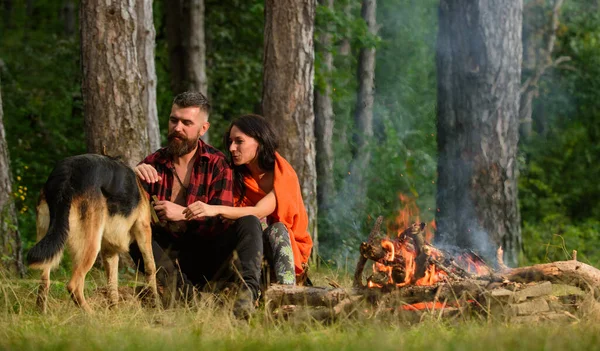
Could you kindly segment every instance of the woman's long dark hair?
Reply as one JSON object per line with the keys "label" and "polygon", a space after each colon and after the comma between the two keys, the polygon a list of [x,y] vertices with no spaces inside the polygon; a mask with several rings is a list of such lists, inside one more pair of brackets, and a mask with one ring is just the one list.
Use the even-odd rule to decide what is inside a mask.
{"label": "woman's long dark hair", "polygon": [[223,144],[234,171],[234,190],[240,195],[239,202],[242,201],[245,195],[244,175],[248,171],[246,165],[241,165],[237,166],[233,163],[232,156],[229,150],[232,141],[230,139],[230,131],[234,125],[242,132],[250,137],[254,138],[258,142],[257,159],[259,167],[265,171],[273,171],[275,164],[275,153],[278,147],[278,140],[270,124],[264,117],[254,114],[248,114],[235,119],[231,124],[224,135]]}

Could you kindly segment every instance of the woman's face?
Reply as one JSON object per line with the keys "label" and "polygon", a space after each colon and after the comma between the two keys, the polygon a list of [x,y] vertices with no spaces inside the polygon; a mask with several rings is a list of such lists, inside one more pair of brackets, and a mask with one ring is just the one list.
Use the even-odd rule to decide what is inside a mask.
{"label": "woman's face", "polygon": [[235,124],[231,129],[229,135],[230,145],[229,150],[232,156],[233,161],[236,166],[249,164],[256,161],[259,144],[257,140],[243,133]]}

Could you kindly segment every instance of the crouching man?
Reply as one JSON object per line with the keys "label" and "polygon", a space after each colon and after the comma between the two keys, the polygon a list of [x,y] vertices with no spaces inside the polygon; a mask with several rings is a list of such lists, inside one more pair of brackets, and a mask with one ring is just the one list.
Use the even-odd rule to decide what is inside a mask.
{"label": "crouching man", "polygon": [[[168,125],[168,145],[145,158],[135,169],[150,196],[157,196],[153,206],[160,222],[152,225],[154,259],[156,260],[158,285],[166,289],[175,289],[178,296],[190,298],[194,288],[203,288],[206,284],[218,281],[237,281],[240,290],[234,304],[234,313],[239,317],[248,317],[254,308],[254,303],[258,297],[261,261],[263,254],[262,229],[259,220],[253,216],[243,217],[229,224],[218,218],[206,218],[186,220],[183,211],[196,201],[217,205],[233,206],[233,181],[232,170],[221,152],[199,139],[210,127],[208,120],[210,106],[205,96],[196,92],[185,92],[174,98]],[[143,272],[143,265],[139,248],[134,244],[130,249],[131,256]]]}

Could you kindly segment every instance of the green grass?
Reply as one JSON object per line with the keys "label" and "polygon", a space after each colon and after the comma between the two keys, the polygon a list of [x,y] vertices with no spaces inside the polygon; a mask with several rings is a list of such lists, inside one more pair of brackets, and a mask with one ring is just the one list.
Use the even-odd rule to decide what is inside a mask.
{"label": "green grass", "polygon": [[[261,308],[250,322],[240,321],[233,318],[227,305],[223,306],[211,298],[202,300],[194,307],[180,307],[164,310],[142,308],[136,300],[127,299],[114,309],[108,309],[104,300],[94,289],[104,284],[101,271],[93,270],[88,279],[87,295],[96,313],[88,316],[74,306],[66,294],[64,278],[53,280],[48,314],[40,315],[35,308],[37,279],[17,280],[0,279],[0,349],[47,350],[149,350],[172,349],[301,350],[417,350],[421,351],[440,350],[579,350],[598,349],[600,344],[600,326],[591,320],[582,320],[569,324],[511,325],[479,318],[442,320],[434,314],[425,314],[419,323],[388,313],[363,313],[356,317],[343,317],[332,323],[321,323],[309,318],[275,319]],[[331,271],[326,274],[314,274],[317,285],[326,285],[329,278],[348,285],[349,276]]]}

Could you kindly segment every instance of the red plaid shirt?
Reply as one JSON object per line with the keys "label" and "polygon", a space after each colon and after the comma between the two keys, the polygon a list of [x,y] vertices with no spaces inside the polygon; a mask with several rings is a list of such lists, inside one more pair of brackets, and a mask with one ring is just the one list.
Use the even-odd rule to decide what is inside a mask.
{"label": "red plaid shirt", "polygon": [[[186,206],[198,201],[214,205],[233,206],[233,174],[224,154],[199,139],[194,164],[187,189]],[[164,147],[146,157],[142,162],[153,166],[162,180],[152,184],[142,182],[150,196],[155,195],[161,200],[171,201],[172,190],[175,179],[174,174],[175,170],[171,159],[168,155]],[[217,217],[189,221],[187,227],[186,234],[207,235],[214,235],[226,229],[226,225]],[[180,233],[171,233],[178,237]]]}

